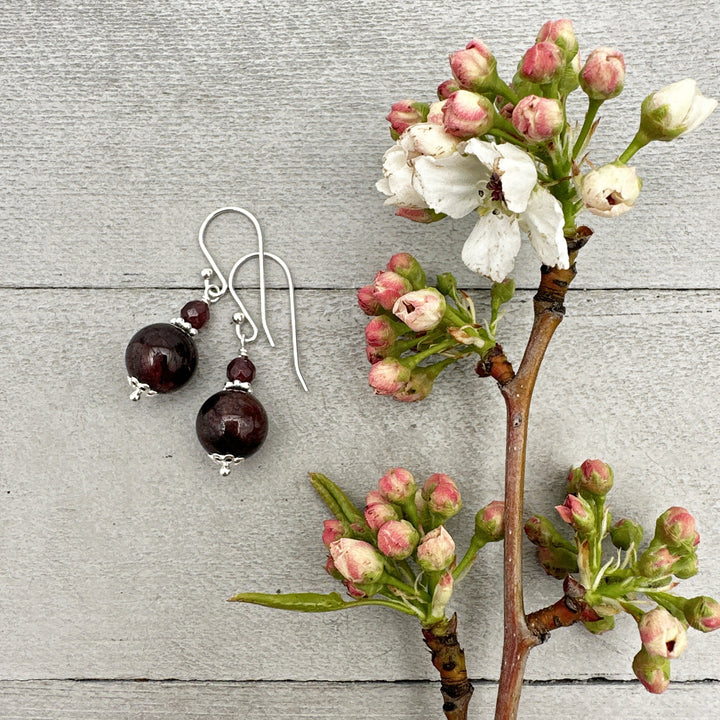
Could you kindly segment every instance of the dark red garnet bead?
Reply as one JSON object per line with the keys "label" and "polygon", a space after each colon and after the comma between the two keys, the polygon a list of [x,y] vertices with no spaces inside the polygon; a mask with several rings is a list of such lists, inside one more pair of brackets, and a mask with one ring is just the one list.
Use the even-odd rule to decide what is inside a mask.
{"label": "dark red garnet bead", "polygon": [[190,324],[194,329],[198,330],[206,324],[209,318],[209,304],[202,300],[194,300],[187,303],[181,310],[180,314],[183,320]]}
{"label": "dark red garnet bead", "polygon": [[197,366],[197,350],[191,337],[183,330],[169,323],[156,323],[143,328],[132,337],[126,350],[125,359],[128,374],[158,393],[166,393],[176,390],[189,380]]}
{"label": "dark red garnet bead", "polygon": [[256,372],[256,368],[250,359],[246,356],[238,356],[231,361],[227,368],[227,376],[230,381],[237,381],[247,383],[251,383],[255,376]]}
{"label": "dark red garnet bead", "polygon": [[268,427],[267,416],[261,403],[250,393],[240,390],[228,389],[215,394],[205,401],[198,414],[196,422],[196,431],[201,444],[209,454],[230,455],[236,458],[246,458],[258,450],[266,438]]}

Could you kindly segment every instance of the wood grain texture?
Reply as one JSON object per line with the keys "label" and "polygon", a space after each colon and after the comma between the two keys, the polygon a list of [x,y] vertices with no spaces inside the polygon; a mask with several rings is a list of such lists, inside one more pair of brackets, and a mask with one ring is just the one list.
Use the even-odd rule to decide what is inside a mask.
{"label": "wood grain texture", "polygon": [[[380,720],[388,717],[388,708],[392,708],[392,717],[398,720],[426,720],[430,717],[441,717],[439,685],[435,683],[302,683],[284,685],[275,683],[223,683],[59,682],[36,681],[24,683],[0,683],[0,711],[4,720],[123,720],[234,720],[238,719],[259,720],[271,717],[286,720],[353,718]],[[607,707],[621,708],[624,720],[643,720],[670,715],[677,720],[712,720],[720,709],[720,700],[717,684],[676,684],[664,696],[648,696],[638,685],[597,685],[556,683],[546,686],[525,687],[519,720],[556,720],[561,717],[573,720],[585,717],[607,717]],[[494,707],[494,686],[483,683],[476,688],[470,707],[470,717],[489,717]]]}
{"label": "wood grain texture", "polygon": [[[200,359],[197,377],[178,394],[129,403],[121,359],[128,338],[145,323],[170,317],[188,297],[183,291],[4,290],[0,299],[16,308],[4,327],[12,341],[0,361],[4,430],[0,444],[0,574],[0,678],[137,678],[211,680],[400,680],[434,678],[414,620],[372,607],[345,614],[302,616],[225,603],[236,590],[333,591],[336,584],[325,574],[320,522],[327,516],[306,480],[307,470],[321,471],[345,486],[358,504],[389,466],[404,465],[423,478],[440,470],[461,485],[468,514],[501,494],[503,404],[492,381],[476,378],[470,364],[447,371],[423,407],[373,396],[366,384],[361,316],[349,291],[303,291],[298,294],[302,364],[311,392],[304,394],[292,374],[282,293],[273,290],[269,301],[281,345],[273,351],[262,343],[252,349],[259,373],[254,390],[269,412],[271,431],[264,449],[225,481],[207,461],[194,436],[194,417],[202,401],[217,390],[237,345],[229,325],[230,308],[219,306],[198,340]],[[715,353],[720,313],[716,292],[572,292],[568,312],[541,373],[531,429],[527,509],[550,515],[562,496],[566,468],[588,456],[601,456],[614,466],[618,484],[612,501],[617,517],[630,510],[646,525],[671,504],[688,504],[699,520],[703,574],[686,584],[691,595],[720,587],[718,501],[709,480],[720,475],[717,453],[707,449],[720,430],[716,409],[720,379]],[[640,643],[627,617],[617,633],[596,638],[577,628],[558,634],[530,657],[529,678],[631,678],[630,661]],[[498,672],[500,631],[499,547],[493,545],[454,600],[471,676],[493,679]],[[718,678],[719,637],[695,635],[685,656],[673,665],[674,677],[684,680]],[[502,337],[509,356],[516,358],[531,318],[530,293],[522,293],[511,307]],[[535,566],[528,548],[528,608],[535,608],[559,598],[560,587]],[[461,548],[468,544],[469,523],[456,519],[449,526]],[[696,363],[677,362],[677,348]],[[488,296],[475,296],[480,309]]]}
{"label": "wood grain texture", "polygon": [[[404,249],[449,268],[458,267],[458,252],[472,225],[471,218],[423,227],[395,218],[374,187],[389,140],[384,114],[398,97],[432,98],[437,84],[448,77],[447,54],[478,34],[494,48],[502,74],[509,77],[548,13],[545,6],[498,2],[489,10],[470,0],[449,4],[431,0],[392,5],[371,0],[337,0],[332,3],[181,0],[141,3],[104,0],[97,2],[9,3],[0,17],[3,38],[0,182],[4,220],[0,233],[7,252],[2,286],[189,287],[197,281],[195,234],[203,218],[217,206],[240,203],[260,216],[272,249],[287,258],[301,287],[356,287],[376,265],[377,258]],[[659,143],[636,157],[646,188],[635,210],[616,222],[592,218],[599,235],[585,253],[586,269],[576,283],[582,287],[717,287],[718,244],[708,241],[717,217],[719,117],[716,113],[701,131],[670,145]],[[628,68],[625,92],[603,109],[594,163],[612,161],[636,131],[639,104],[649,92],[684,76],[694,77],[707,92],[714,90],[720,58],[720,18],[712,0],[686,4],[664,0],[639,9],[617,0],[594,7],[572,1],[555,2],[553,14],[574,17],[584,53],[598,45],[616,45],[625,52]],[[237,222],[215,228],[221,258],[227,263],[249,244],[249,226],[239,231]],[[534,284],[535,262],[527,247],[518,260],[517,281],[525,288]],[[468,271],[461,271],[463,285],[483,283]],[[86,262],[90,250],[97,262]]]}
{"label": "wood grain texture", "polygon": [[[467,545],[471,512],[501,494],[504,414],[497,388],[460,366],[443,373],[430,400],[417,407],[374,397],[367,386],[362,327],[353,289],[368,282],[394,251],[411,250],[433,273],[454,270],[464,288],[488,285],[460,267],[459,250],[471,227],[469,218],[422,227],[393,217],[374,187],[389,140],[383,116],[399,97],[429,98],[449,73],[446,56],[476,35],[490,44],[506,77],[548,16],[545,4],[424,0],[387,4],[376,0],[294,1],[29,0],[4,4],[0,13],[0,157],[2,350],[0,364],[0,715],[3,720],[362,717],[439,718],[439,689],[416,623],[378,608],[318,616],[298,616],[224,602],[236,590],[333,590],[319,533],[326,514],[306,480],[307,470],[322,471],[345,486],[357,503],[390,465],[407,465],[421,478],[445,471],[460,483],[467,510],[450,525],[459,547]],[[566,319],[551,347],[532,409],[527,510],[552,515],[567,467],[589,456],[605,458],[615,468],[614,516],[627,513],[647,526],[669,505],[688,505],[699,520],[701,575],[684,584],[687,594],[719,594],[719,408],[720,246],[714,237],[718,206],[720,114],[698,131],[672,144],[648,148],[636,158],[645,189],[634,211],[614,222],[589,217],[597,235],[582,253]],[[206,214],[228,203],[245,206],[259,215],[269,249],[288,260],[299,288],[301,359],[311,392],[304,394],[292,375],[284,294],[269,294],[280,348],[252,347],[259,372],[255,391],[270,413],[270,434],[264,450],[226,481],[207,463],[193,433],[194,417],[201,402],[220,387],[236,345],[229,324],[231,304],[220,303],[198,340],[201,365],[184,392],[138,404],[128,402],[122,360],[127,339],[144,324],[171,318],[197,291],[201,261],[196,233]],[[531,656],[527,677],[545,684],[527,687],[520,716],[538,720],[619,714],[631,720],[654,716],[709,720],[719,715],[720,637],[695,635],[672,671],[677,682],[663,698],[650,697],[633,681],[629,664],[640,643],[627,617],[616,632],[596,639],[577,627],[557,634]],[[682,77],[694,77],[708,94],[716,94],[720,19],[714,0],[633,5],[614,0],[598,5],[561,0],[552,7],[552,17],[573,16],[584,56],[597,45],[616,45],[626,54],[626,91],[603,110],[594,162],[610,161],[635,131],[639,103],[651,91]],[[500,547],[492,546],[453,598],[471,676],[480,682],[473,700],[473,717],[490,716],[500,658]],[[250,225],[225,216],[212,226],[208,241],[224,267],[253,245]],[[521,292],[509,309],[502,344],[516,362],[530,326],[530,292]],[[556,601],[561,588],[538,568],[526,549],[527,608]],[[524,246],[514,274],[521,288],[537,285],[537,260]],[[250,268],[241,286],[257,285]],[[273,269],[270,286],[285,282]]]}

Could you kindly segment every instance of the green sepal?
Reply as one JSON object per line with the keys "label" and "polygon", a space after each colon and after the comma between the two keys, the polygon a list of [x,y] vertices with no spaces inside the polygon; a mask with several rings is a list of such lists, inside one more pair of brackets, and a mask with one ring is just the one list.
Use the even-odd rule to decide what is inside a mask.
{"label": "green sepal", "polygon": [[343,522],[365,524],[364,516],[354,505],[341,489],[327,477],[319,473],[309,473],[311,483],[322,499],[337,519]]}
{"label": "green sepal", "polygon": [[508,278],[501,282],[494,282],[491,287],[491,319],[489,325],[490,332],[494,338],[500,316],[499,312],[502,305],[507,303],[513,298],[515,291],[515,283],[512,278]]}
{"label": "green sepal", "polygon": [[453,274],[448,272],[438,275],[436,279],[436,287],[441,293],[455,299],[458,297],[457,288],[457,281]]}
{"label": "green sepal", "polygon": [[315,593],[295,593],[279,594],[246,592],[238,594],[230,598],[229,602],[243,602],[272,608],[302,612],[326,612],[338,610],[344,608],[347,604],[337,592],[327,594]]}
{"label": "green sepal", "polygon": [[587,621],[583,622],[586,629],[593,634],[602,634],[615,628],[615,620],[613,615],[602,618],[596,621]]}

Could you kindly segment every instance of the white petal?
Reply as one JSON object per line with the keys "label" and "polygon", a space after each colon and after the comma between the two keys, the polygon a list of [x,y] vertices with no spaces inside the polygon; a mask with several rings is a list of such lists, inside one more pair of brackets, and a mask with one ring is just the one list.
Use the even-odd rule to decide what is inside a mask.
{"label": "white petal", "polygon": [[718,104],[717,100],[709,98],[699,93],[698,93],[694,99],[691,107],[685,119],[686,129],[682,132],[689,132],[695,129],[707,119],[710,114],[714,111]]}
{"label": "white petal", "polygon": [[506,206],[511,212],[518,213],[525,211],[530,196],[537,183],[537,172],[535,164],[531,157],[520,149],[508,143],[497,147],[503,157],[497,162]]}
{"label": "white petal", "polygon": [[419,123],[409,127],[401,136],[399,140],[400,145],[412,156],[416,154],[429,155],[435,157],[448,157],[454,153],[461,139],[446,133],[442,125],[431,123]]}
{"label": "white petal", "polygon": [[569,266],[569,260],[566,241],[564,235],[564,219],[561,206],[557,199],[545,188],[537,186],[530,196],[526,211],[520,215],[520,222],[522,227],[529,235],[531,243],[542,263],[551,267],[556,266],[566,270]]}
{"label": "white petal", "polygon": [[521,242],[521,235],[516,217],[499,212],[489,212],[481,216],[465,243],[462,252],[462,259],[468,268],[497,282],[503,281],[514,267],[514,260],[519,250]]}
{"label": "white petal", "polygon": [[454,218],[461,218],[474,210],[482,203],[478,192],[479,188],[485,187],[489,176],[483,165],[474,156],[466,156],[456,153],[447,158],[437,158],[426,156],[420,156],[413,161],[415,170],[414,183],[415,190],[423,197],[428,206],[437,212],[444,213]]}
{"label": "white petal", "polygon": [[412,183],[413,175],[413,168],[407,163],[407,154],[401,146],[395,145],[387,150],[383,159],[383,170],[385,177],[376,183],[376,188],[381,192],[389,196],[385,203],[387,205],[396,205],[414,208],[427,208],[423,199],[415,190]]}
{"label": "white petal", "polygon": [[495,161],[500,157],[495,143],[480,140],[477,138],[471,138],[458,148],[461,152],[476,156],[491,172],[494,168]]}

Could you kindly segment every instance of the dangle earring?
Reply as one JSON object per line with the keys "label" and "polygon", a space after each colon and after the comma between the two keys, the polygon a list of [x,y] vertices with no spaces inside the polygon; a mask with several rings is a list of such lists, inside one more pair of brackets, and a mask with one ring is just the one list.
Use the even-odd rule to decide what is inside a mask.
{"label": "dangle earring", "polygon": [[[130,398],[137,401],[144,395],[151,396],[161,393],[169,393],[181,387],[189,381],[197,365],[197,351],[193,338],[209,319],[209,306],[221,299],[229,287],[225,278],[207,249],[205,242],[205,235],[209,223],[220,214],[231,212],[247,214],[243,209],[227,207],[211,213],[203,222],[199,232],[199,246],[211,267],[202,270],[201,275],[204,281],[204,292],[201,299],[188,302],[180,311],[180,316],[167,323],[155,323],[142,328],[131,339],[126,349],[125,360],[129,383],[133,389]],[[218,278],[220,285],[210,283],[214,275]]]}
{"label": "dangle earring", "polygon": [[[289,269],[283,260],[271,253],[262,251],[262,240],[259,228],[257,228],[260,251],[249,254],[237,261],[229,275],[229,290],[241,310],[233,315],[233,321],[240,344],[239,354],[227,366],[227,381],[222,391],[211,396],[201,407],[196,420],[196,430],[199,441],[211,459],[220,466],[220,475],[227,476],[233,467],[257,451],[265,440],[268,429],[267,415],[262,405],[253,395],[251,384],[255,376],[256,368],[248,356],[246,345],[258,338],[258,329],[236,292],[234,285],[235,272],[248,260],[257,256],[262,269],[263,259],[268,258],[279,264],[287,277],[290,306],[291,328],[295,371],[304,390],[308,389],[299,367],[293,284]],[[263,312],[263,324],[269,344],[275,346],[266,324]],[[242,328],[246,320],[253,331],[248,338]],[[264,310],[264,274],[260,285],[262,305]]]}

